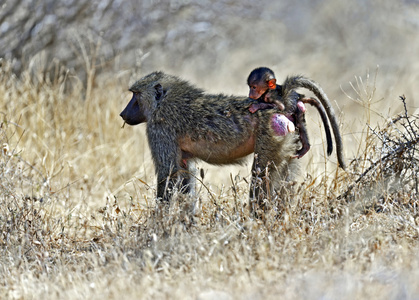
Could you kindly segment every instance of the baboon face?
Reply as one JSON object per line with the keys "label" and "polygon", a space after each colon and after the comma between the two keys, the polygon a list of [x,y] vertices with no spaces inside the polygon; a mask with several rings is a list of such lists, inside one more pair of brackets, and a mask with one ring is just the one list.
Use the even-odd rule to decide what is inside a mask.
{"label": "baboon face", "polygon": [[140,94],[135,92],[134,91],[132,98],[128,104],[125,108],[120,114],[120,115],[127,124],[132,125],[136,125],[147,121],[147,120],[144,113],[140,106],[139,102],[140,98]]}
{"label": "baboon face", "polygon": [[276,80],[273,71],[268,68],[264,67],[260,67],[253,70],[249,75],[247,81],[249,88],[249,98],[255,99],[259,99],[268,89],[276,89]]}
{"label": "baboon face", "polygon": [[259,85],[253,84],[248,87],[250,87],[249,94],[249,98],[254,99],[259,99],[266,90],[268,88],[264,86],[266,85]]}
{"label": "baboon face", "polygon": [[149,89],[145,89],[141,91],[137,89],[135,83],[130,89],[133,93],[133,97],[125,108],[120,114],[120,115],[127,124],[132,125],[136,125],[142,123],[147,122],[152,111],[156,106],[158,101],[160,101],[164,94],[161,84],[156,84]]}

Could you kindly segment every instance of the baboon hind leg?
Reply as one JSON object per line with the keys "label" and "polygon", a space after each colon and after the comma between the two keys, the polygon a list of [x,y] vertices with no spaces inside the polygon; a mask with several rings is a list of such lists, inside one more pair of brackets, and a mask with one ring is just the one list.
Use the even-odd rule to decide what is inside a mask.
{"label": "baboon hind leg", "polygon": [[294,178],[296,172],[298,168],[298,163],[296,159],[293,159],[297,150],[296,135],[292,133],[282,137],[274,136],[266,133],[264,134],[259,134],[256,143],[254,160],[252,168],[252,174],[251,185],[249,194],[250,210],[253,215],[260,218],[262,213],[265,213],[269,208],[272,202],[277,200],[276,194],[281,196],[280,190],[284,187],[284,183]]}

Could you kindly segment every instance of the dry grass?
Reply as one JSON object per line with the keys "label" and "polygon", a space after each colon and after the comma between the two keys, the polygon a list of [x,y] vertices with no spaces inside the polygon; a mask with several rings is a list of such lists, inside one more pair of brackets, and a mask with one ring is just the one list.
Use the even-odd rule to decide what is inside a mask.
{"label": "dry grass", "polygon": [[[192,199],[177,199],[165,217],[154,209],[154,176],[142,129],[132,128],[122,130],[116,123],[120,109],[129,97],[118,84],[104,81],[92,87],[90,93],[74,84],[71,90],[63,91],[68,80],[78,81],[56,64],[51,70],[63,75],[51,82],[33,69],[28,69],[19,78],[12,74],[9,61],[1,61],[0,90],[2,108],[0,173],[0,248],[0,298],[70,299],[157,298],[218,299],[270,299],[285,298],[393,299],[411,298],[418,294],[419,262],[417,257],[419,225],[417,189],[417,116],[402,115],[375,128],[366,126],[355,158],[351,161],[349,172],[344,172],[324,165],[295,185],[284,202],[276,204],[263,221],[251,219],[246,205],[248,186],[242,175],[231,174],[231,182],[216,189],[208,178],[197,194],[200,209],[194,217],[190,214]],[[364,105],[366,114],[373,97],[374,86],[360,82],[355,88],[356,100]]]}
{"label": "dry grass", "polygon": [[[0,147],[0,299],[302,299],[416,299],[419,294],[419,242],[417,125],[418,37],[417,33],[419,8],[415,1],[279,1],[103,1],[85,1],[21,0],[0,6]],[[127,91],[129,84],[148,72],[162,70],[182,77],[212,92],[246,94],[245,78],[251,69],[263,65],[271,67],[279,79],[292,74],[303,74],[319,82],[332,100],[341,121],[348,171],[336,170],[335,156],[325,159],[323,129],[310,108],[307,117],[312,148],[303,159],[301,177],[281,202],[275,202],[263,221],[250,218],[247,205],[249,167],[212,167],[202,164],[206,174],[196,199],[177,197],[166,216],[154,209],[155,177],[143,126],[120,128],[123,122],[118,115],[131,96]],[[375,75],[355,77],[369,69]],[[189,212],[198,207],[195,216]]]}

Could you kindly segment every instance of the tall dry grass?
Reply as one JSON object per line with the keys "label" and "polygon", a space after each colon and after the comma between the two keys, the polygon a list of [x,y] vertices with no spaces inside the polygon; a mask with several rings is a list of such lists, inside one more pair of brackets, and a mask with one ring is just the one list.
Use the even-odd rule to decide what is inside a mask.
{"label": "tall dry grass", "polygon": [[[0,299],[158,299],[162,298],[195,299],[415,299],[419,293],[418,250],[419,225],[417,181],[417,93],[418,65],[415,61],[419,46],[417,31],[419,7],[415,1],[273,1],[86,1],[20,0],[0,6],[0,146]],[[130,83],[149,72],[159,69],[178,75],[212,92],[246,94],[245,78],[251,69],[262,65],[271,66],[279,80],[287,75],[301,73],[319,82],[332,100],[341,121],[346,155],[349,162],[347,172],[337,170],[334,156],[326,159],[320,122],[309,109],[307,116],[312,148],[303,159],[301,176],[281,202],[275,202],[263,221],[251,219],[247,207],[249,168],[212,167],[202,164],[206,174],[195,198],[177,199],[164,217],[154,206],[155,178],[143,126],[121,128],[122,122],[118,115],[131,96],[127,90]],[[195,216],[189,212],[197,208]]]}
{"label": "tall dry grass", "polygon": [[[418,294],[419,262],[417,257],[419,226],[417,188],[417,135],[416,116],[404,115],[399,119],[381,120],[380,125],[367,125],[361,134],[354,134],[356,155],[350,162],[348,173],[322,163],[312,167],[284,198],[283,202],[276,203],[263,221],[252,219],[248,213],[246,173],[232,173],[223,185],[214,184],[210,175],[198,190],[197,199],[177,199],[164,217],[155,208],[153,199],[155,179],[142,127],[122,129],[118,114],[130,96],[124,89],[127,85],[117,78],[101,79],[91,69],[89,82],[83,82],[58,62],[46,62],[37,57],[20,76],[14,75],[10,61],[2,60],[0,79],[1,126],[0,189],[0,299],[51,299],[64,298],[79,299],[154,298],[211,299],[292,299],[296,298],[387,299],[414,298]],[[369,123],[370,106],[375,100],[375,82],[359,77],[354,85],[353,100],[365,107],[365,121]],[[196,201],[201,205],[195,216],[190,213],[191,202]]]}

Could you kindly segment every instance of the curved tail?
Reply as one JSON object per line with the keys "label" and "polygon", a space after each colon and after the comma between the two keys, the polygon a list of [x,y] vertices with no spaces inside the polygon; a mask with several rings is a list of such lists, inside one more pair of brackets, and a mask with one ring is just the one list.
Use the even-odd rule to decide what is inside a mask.
{"label": "curved tail", "polygon": [[315,82],[309,79],[302,76],[293,76],[291,77],[287,77],[283,84],[283,95],[286,95],[290,90],[298,88],[305,88],[313,92],[320,101],[326,111],[328,117],[333,130],[334,135],[336,144],[337,151],[337,155],[339,166],[343,169],[347,168],[343,156],[343,146],[338,123],[333,109],[329,100],[327,96],[320,86]]}
{"label": "curved tail", "polygon": [[303,102],[304,103],[309,104],[315,107],[320,115],[323,123],[324,125],[325,132],[327,144],[327,155],[329,156],[332,154],[333,150],[333,143],[328,119],[327,114],[323,106],[319,101],[318,99],[314,97],[309,97],[311,98],[303,98],[299,100]]}

